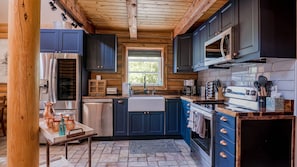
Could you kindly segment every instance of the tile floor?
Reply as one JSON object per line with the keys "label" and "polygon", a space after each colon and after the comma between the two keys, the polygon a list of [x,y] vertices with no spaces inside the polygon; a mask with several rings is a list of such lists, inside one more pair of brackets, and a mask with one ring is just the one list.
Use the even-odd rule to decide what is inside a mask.
{"label": "tile floor", "polygon": [[[160,153],[138,154],[129,154],[129,140],[113,141],[92,141],[92,167],[132,167],[136,166],[165,167],[202,167],[196,164],[194,160],[190,155],[190,149],[186,143],[182,140],[178,139],[179,140],[174,140],[181,152],[167,153]],[[80,144],[70,144],[68,147],[68,158],[71,163],[76,167],[84,167],[88,166],[88,156],[87,141]],[[50,148],[51,158],[55,158],[60,157],[65,155],[64,146],[51,146]],[[6,155],[6,137],[0,137],[0,167],[1,167],[1,160],[5,159]],[[45,145],[40,145],[40,162],[44,162],[46,157],[46,149]]]}

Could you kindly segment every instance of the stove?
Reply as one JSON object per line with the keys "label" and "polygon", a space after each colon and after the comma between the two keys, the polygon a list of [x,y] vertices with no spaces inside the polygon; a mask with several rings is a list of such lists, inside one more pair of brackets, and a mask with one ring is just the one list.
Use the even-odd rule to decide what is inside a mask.
{"label": "stove", "polygon": [[230,86],[226,87],[224,95],[226,99],[225,102],[226,106],[225,108],[233,111],[240,112],[255,112],[259,110],[257,99],[258,98],[257,93],[257,89],[253,87],[245,87],[233,86]]}

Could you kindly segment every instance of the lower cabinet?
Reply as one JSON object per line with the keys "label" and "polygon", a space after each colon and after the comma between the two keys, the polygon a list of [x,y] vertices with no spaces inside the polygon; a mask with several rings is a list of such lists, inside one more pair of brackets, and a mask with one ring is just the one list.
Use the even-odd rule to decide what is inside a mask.
{"label": "lower cabinet", "polygon": [[114,99],[113,102],[113,117],[114,115],[113,122],[113,130],[114,136],[128,136],[128,130],[127,126],[128,120],[128,99]]}
{"label": "lower cabinet", "polygon": [[181,100],[182,105],[181,110],[181,135],[186,143],[189,145],[190,145],[191,129],[187,127],[188,123],[189,114],[190,108],[190,102],[189,102],[185,100]]}
{"label": "lower cabinet", "polygon": [[129,112],[129,136],[133,136],[152,135],[164,135],[164,112],[157,112],[153,111],[155,112]]}
{"label": "lower cabinet", "polygon": [[179,135],[181,134],[180,131],[181,130],[180,125],[180,117],[181,113],[180,108],[180,99],[166,99],[166,105],[165,103],[166,110],[165,114],[166,116],[165,120],[166,128],[165,135]]}

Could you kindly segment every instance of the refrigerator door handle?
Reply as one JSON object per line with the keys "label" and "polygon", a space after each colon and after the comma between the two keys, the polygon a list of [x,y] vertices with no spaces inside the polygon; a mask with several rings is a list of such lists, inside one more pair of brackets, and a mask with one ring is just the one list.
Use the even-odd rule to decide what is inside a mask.
{"label": "refrigerator door handle", "polygon": [[49,61],[49,69],[48,73],[49,87],[48,91],[49,99],[47,99],[51,102],[53,102],[53,94],[52,96],[53,92],[53,83],[52,79],[53,81],[52,77],[53,65],[53,58],[50,58]]}
{"label": "refrigerator door handle", "polygon": [[52,74],[51,80],[52,78],[52,99],[55,104],[57,100],[57,94],[56,96],[57,90],[57,59],[53,59],[53,63]]}

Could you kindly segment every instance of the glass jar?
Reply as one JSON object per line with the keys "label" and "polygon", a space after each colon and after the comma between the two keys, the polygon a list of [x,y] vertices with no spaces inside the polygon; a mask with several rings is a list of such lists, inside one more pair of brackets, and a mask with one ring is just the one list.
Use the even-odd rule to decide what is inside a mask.
{"label": "glass jar", "polygon": [[73,117],[69,117],[69,118],[66,122],[66,127],[68,131],[69,131],[75,128],[75,122]]}

